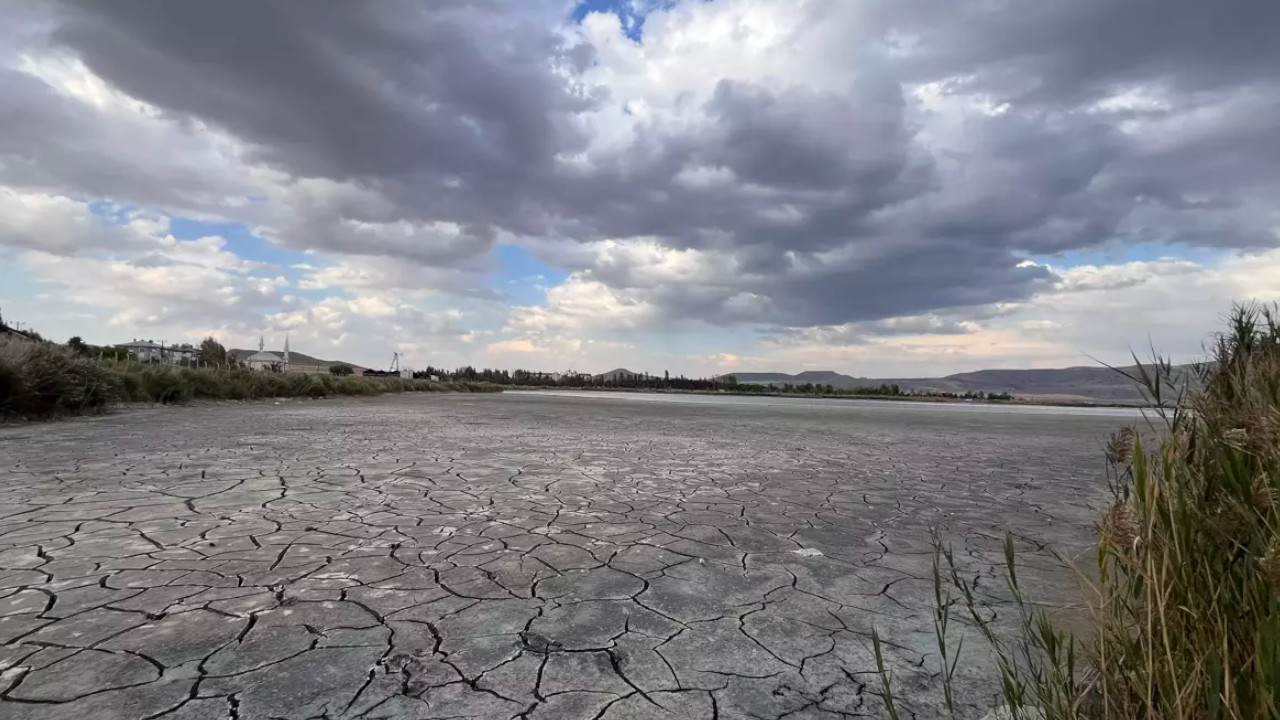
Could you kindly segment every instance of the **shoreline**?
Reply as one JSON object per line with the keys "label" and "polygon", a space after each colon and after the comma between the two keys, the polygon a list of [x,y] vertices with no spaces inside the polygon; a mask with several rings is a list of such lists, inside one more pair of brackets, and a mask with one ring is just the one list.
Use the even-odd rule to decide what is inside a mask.
{"label": "shoreline", "polygon": [[1140,409],[1150,405],[1143,401],[1118,402],[1098,401],[1032,400],[1016,397],[1011,400],[968,399],[926,395],[896,395],[791,393],[778,392],[771,393],[722,390],[687,390],[673,389],[548,386],[508,386],[503,389],[537,392],[550,391],[569,391],[669,395],[737,396],[775,398],[824,400],[859,400],[943,404],[976,404],[998,406],[1027,406]]}
{"label": "shoreline", "polygon": [[443,389],[409,389],[398,391],[390,390],[374,394],[353,394],[337,393],[325,395],[289,395],[268,397],[228,398],[199,397],[170,402],[124,400],[111,402],[101,407],[65,411],[42,416],[0,415],[0,428],[32,424],[101,418],[132,412],[166,408],[190,408],[237,405],[278,405],[295,402],[352,399],[362,398],[366,399],[383,398],[410,395],[463,395],[478,394],[482,395],[499,394],[510,388],[484,388],[466,389],[447,388]]}

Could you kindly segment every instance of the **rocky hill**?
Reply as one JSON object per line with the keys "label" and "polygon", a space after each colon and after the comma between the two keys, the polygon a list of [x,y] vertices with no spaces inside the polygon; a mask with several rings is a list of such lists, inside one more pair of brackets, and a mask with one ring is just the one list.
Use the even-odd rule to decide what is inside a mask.
{"label": "rocky hill", "polygon": [[594,375],[593,378],[602,380],[606,382],[635,377],[640,377],[641,374],[629,370],[624,368],[617,368],[607,372]]}
{"label": "rocky hill", "polygon": [[866,378],[858,378],[832,371],[807,371],[796,374],[776,373],[732,373],[740,383],[770,385],[780,385],[789,383],[795,385],[808,383],[821,384],[830,384],[834,387],[844,389],[868,385],[874,382]]}

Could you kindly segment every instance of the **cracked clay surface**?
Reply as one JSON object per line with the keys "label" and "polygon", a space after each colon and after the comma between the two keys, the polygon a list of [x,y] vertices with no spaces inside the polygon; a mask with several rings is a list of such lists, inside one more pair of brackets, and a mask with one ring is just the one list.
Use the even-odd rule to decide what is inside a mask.
{"label": "cracked clay surface", "polygon": [[[1124,418],[971,412],[891,404],[856,407],[655,402],[512,394],[403,397],[135,410],[101,418],[0,428],[0,716],[7,720],[328,718],[837,718],[882,715],[869,638],[873,624],[884,636],[909,718],[939,715],[933,646],[930,526],[942,528],[979,592],[1000,591],[1000,543],[1007,528],[1024,538],[1027,583],[1049,594],[1062,584],[1040,544],[1079,549],[1106,495],[1099,442]],[[992,702],[991,666],[971,632],[959,673],[961,717],[978,717]]]}

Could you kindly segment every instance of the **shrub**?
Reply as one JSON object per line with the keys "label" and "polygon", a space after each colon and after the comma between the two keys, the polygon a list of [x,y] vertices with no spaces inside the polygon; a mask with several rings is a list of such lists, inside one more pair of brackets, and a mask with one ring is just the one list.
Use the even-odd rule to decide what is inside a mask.
{"label": "shrub", "polygon": [[124,401],[142,402],[150,400],[140,376],[135,373],[122,371],[119,367],[109,366],[110,370],[114,376],[118,390],[118,399]]}
{"label": "shrub", "polygon": [[246,375],[241,371],[230,371],[225,375],[226,391],[226,398],[233,400],[244,400],[258,397],[255,379]]}
{"label": "shrub", "polygon": [[188,378],[192,397],[199,399],[228,399],[230,395],[231,385],[227,376],[221,371],[212,369],[198,372],[182,373]]}
{"label": "shrub", "polygon": [[158,365],[143,365],[136,373],[141,383],[145,399],[164,404],[190,401],[195,395],[191,375],[192,371]]}
{"label": "shrub", "polygon": [[325,385],[317,376],[309,374],[296,374],[289,376],[290,388],[290,396],[301,397],[322,397],[327,394]]}
{"label": "shrub", "polygon": [[331,375],[315,375],[322,385],[326,395],[337,394],[337,389],[338,381],[336,377]]}
{"label": "shrub", "polygon": [[352,376],[347,376],[339,379],[335,389],[339,394],[348,395],[375,395],[381,391],[374,383],[372,379],[363,378]]}
{"label": "shrub", "polygon": [[289,397],[291,388],[289,381],[286,375],[282,373],[270,372],[259,373],[258,379],[259,391],[258,397],[273,398]]}
{"label": "shrub", "polygon": [[12,338],[0,339],[0,390],[0,414],[38,417],[67,413],[99,411],[118,397],[118,387],[112,374],[101,364],[61,346]]}

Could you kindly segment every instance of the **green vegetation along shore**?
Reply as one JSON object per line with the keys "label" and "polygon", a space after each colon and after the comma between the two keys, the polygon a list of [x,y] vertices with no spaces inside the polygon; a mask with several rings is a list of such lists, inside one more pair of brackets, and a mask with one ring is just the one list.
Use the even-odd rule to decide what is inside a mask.
{"label": "green vegetation along shore", "polygon": [[179,403],[195,400],[245,400],[292,397],[363,396],[405,392],[493,392],[502,389],[490,383],[462,381],[437,382],[432,380],[391,377],[364,377],[317,374],[264,372],[232,367],[179,367],[97,358],[60,345],[14,337],[0,337],[0,419],[36,419],[100,412],[119,402]]}

